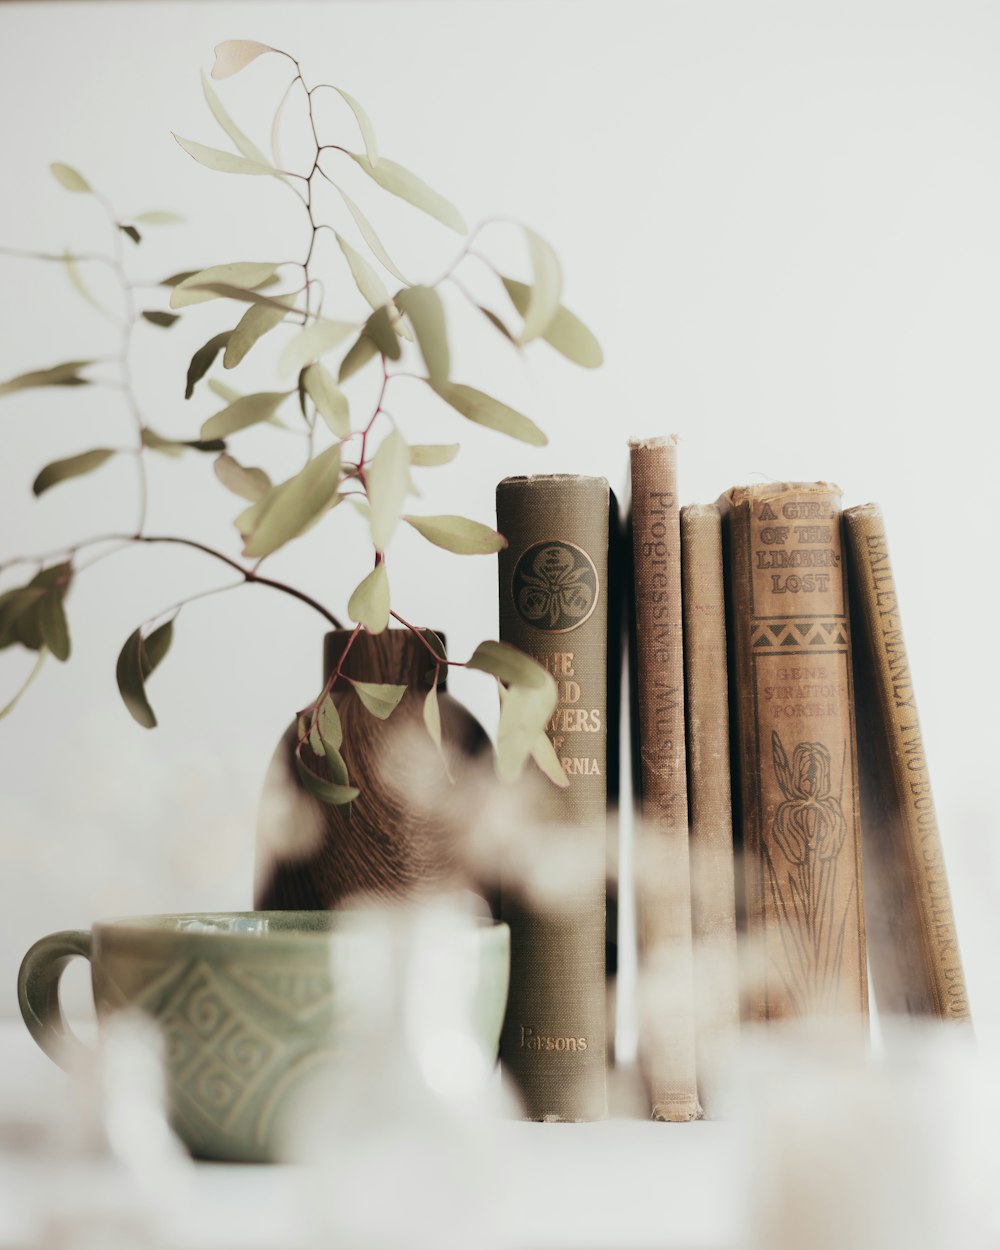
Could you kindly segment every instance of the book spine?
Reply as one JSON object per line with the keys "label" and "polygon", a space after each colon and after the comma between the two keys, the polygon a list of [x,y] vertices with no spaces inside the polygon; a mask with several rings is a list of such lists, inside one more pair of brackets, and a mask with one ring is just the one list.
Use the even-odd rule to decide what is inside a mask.
{"label": "book spine", "polygon": [[970,1015],[946,872],[883,518],[875,504],[845,510],[844,523],[855,634],[855,663],[859,772],[870,955],[877,1000],[881,1011],[967,1022]]}
{"label": "book spine", "polygon": [[637,903],[641,964],[639,1053],[655,1120],[687,1121],[700,1116],[695,1063],[690,874],[684,712],[684,678],[679,507],[677,503],[675,438],[669,437],[630,443],[635,612],[635,652],[641,825],[637,850]]}
{"label": "book spine", "polygon": [[604,479],[567,475],[504,479],[497,488],[497,526],[509,542],[499,556],[500,639],[519,648],[543,665],[557,681],[558,705],[546,729],[570,783],[565,790],[548,790],[545,815],[551,823],[569,827],[582,856],[599,858],[599,872],[583,875],[574,896],[543,906],[522,883],[505,876],[501,884],[501,915],[511,926],[511,974],[508,1007],[501,1039],[501,1062],[519,1090],[527,1119],[592,1120],[606,1115],[605,889],[604,864],[607,821],[607,706],[609,487]]}
{"label": "book spine", "polygon": [[718,1112],[717,1081],[738,1039],[740,1018],[740,995],[736,919],[729,734],[728,674],[720,510],[712,504],[682,507],[680,517],[687,737],[697,1073],[700,1101],[709,1119]]}
{"label": "book spine", "polygon": [[748,1010],[752,1019],[867,1014],[867,976],[861,876],[861,854],[850,640],[837,488],[824,483],[785,483],[736,488],[723,498],[727,513],[731,642],[749,955],[752,968]]}

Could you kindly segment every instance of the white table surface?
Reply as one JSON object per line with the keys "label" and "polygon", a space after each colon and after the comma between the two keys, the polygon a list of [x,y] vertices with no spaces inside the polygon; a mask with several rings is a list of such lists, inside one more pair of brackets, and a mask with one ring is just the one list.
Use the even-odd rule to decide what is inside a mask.
{"label": "white table surface", "polygon": [[[740,1136],[736,1126],[724,1123],[656,1124],[636,1118],[612,1118],[596,1124],[532,1124],[499,1120],[492,1128],[490,1147],[503,1178],[481,1212],[481,1227],[468,1250],[646,1250],[725,1250],[738,1244],[739,1202],[733,1188],[740,1169]],[[18,1021],[0,1024],[0,1247],[118,1250],[118,1245],[253,1250],[292,1250],[301,1245],[333,1247],[333,1240],[309,1239],[308,1205],[316,1200],[318,1182],[307,1167],[194,1163],[186,1180],[183,1200],[156,1214],[149,1237],[112,1243],[101,1223],[105,1193],[121,1195],[121,1180],[106,1161],[88,1159],[70,1146],[54,1155],[51,1130],[43,1140],[38,1125],[65,1119],[70,1080],[42,1055]],[[405,1250],[438,1244],[433,1229],[414,1228]],[[59,1210],[71,1211],[72,1234],[51,1227]],[[87,1218],[95,1223],[92,1237],[80,1232]],[[392,1177],[386,1176],[385,1201],[391,1201]]]}

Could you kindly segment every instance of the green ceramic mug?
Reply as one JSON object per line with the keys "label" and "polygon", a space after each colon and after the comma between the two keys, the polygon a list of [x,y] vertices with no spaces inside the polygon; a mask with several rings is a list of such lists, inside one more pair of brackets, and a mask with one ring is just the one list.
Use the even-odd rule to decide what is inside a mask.
{"label": "green ceramic mug", "polygon": [[[26,953],[19,972],[19,1002],[26,1025],[40,1047],[59,1063],[70,1067],[74,1050],[84,1048],[66,1024],[59,1002],[59,981],[66,966],[76,955],[90,960],[98,1020],[120,1009],[140,1009],[155,1018],[164,1035],[168,1092],[173,1126],[192,1153],[200,1157],[248,1161],[272,1160],[283,1113],[325,1066],[349,1056],[359,1041],[355,1007],[340,986],[363,959],[371,934],[361,913],[303,911],[169,915],[116,919],[95,924],[90,931],[65,931],[42,938]],[[510,935],[505,924],[471,919],[452,934],[468,973],[472,1030],[489,1054],[496,1054],[508,988]]]}

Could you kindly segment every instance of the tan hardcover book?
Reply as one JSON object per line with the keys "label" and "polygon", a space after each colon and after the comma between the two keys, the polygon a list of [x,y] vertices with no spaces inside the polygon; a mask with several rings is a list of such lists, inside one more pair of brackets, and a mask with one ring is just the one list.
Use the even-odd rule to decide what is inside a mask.
{"label": "tan hardcover book", "polygon": [[726,514],[731,661],[737,718],[739,805],[744,864],[750,1018],[759,1020],[792,1016],[866,1015],[868,1002],[849,618],[843,566],[838,487],[824,483],[771,483],[733,489],[719,502]]}
{"label": "tan hardcover book", "polygon": [[856,701],[867,920],[872,975],[879,1011],[968,1022],[970,1015],[945,866],[882,513],[875,504],[848,509],[843,513],[855,638]]}
{"label": "tan hardcover book", "polygon": [[680,517],[688,776],[697,1073],[700,1102],[709,1119],[719,1112],[719,1085],[739,1035],[740,1011],[730,767],[728,671],[720,511],[716,505],[692,505],[681,509]]}
{"label": "tan hardcover book", "polygon": [[684,709],[684,672],[681,597],[680,521],[676,485],[676,439],[672,436],[630,442],[635,614],[635,646],[640,814],[636,885],[640,949],[640,1059],[655,1120],[686,1121],[700,1117],[695,1062],[690,875]]}
{"label": "tan hardcover book", "polygon": [[511,926],[511,974],[508,1007],[501,1039],[501,1062],[520,1092],[527,1118],[543,1120],[592,1120],[606,1115],[605,848],[607,821],[608,560],[610,491],[606,479],[571,475],[506,478],[497,488],[497,526],[509,542],[499,558],[500,637],[539,661],[557,680],[558,703],[547,730],[570,784],[565,790],[549,789],[546,817],[570,831],[582,857],[599,859],[596,873],[573,872],[574,892],[556,905],[544,906],[507,877],[502,881],[501,915]]}

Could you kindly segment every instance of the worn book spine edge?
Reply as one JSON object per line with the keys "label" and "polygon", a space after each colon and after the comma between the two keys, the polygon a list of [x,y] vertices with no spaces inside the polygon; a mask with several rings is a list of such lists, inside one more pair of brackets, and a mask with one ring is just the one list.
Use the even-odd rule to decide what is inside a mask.
{"label": "worn book spine edge", "polygon": [[637,906],[640,948],[640,1062],[648,1089],[653,1119],[684,1122],[701,1117],[696,1070],[685,728],[680,529],[676,474],[676,437],[630,441],[635,613],[635,663],[637,675],[640,825],[637,852]]}
{"label": "worn book spine edge", "polygon": [[[598,871],[580,878],[571,897],[543,904],[507,873],[501,881],[501,916],[510,924],[512,936],[510,993],[501,1042],[501,1059],[505,1075],[517,1087],[526,1119],[551,1121],[594,1120],[606,1115],[605,852],[607,821],[608,563],[610,492],[605,479],[573,475],[543,475],[505,479],[497,488],[497,526],[509,542],[499,558],[500,637],[541,663],[556,679],[560,699],[547,729],[570,785],[562,791],[545,782],[544,810],[539,812],[539,838],[561,825],[578,847],[577,859],[594,857]],[[577,612],[568,615],[556,600]]]}
{"label": "worn book spine edge", "polygon": [[[718,500],[723,517],[735,764],[745,912],[741,960],[746,1017],[755,1022],[785,1017],[867,1017],[868,999],[852,673],[840,521],[840,489],[828,483],[797,482],[735,487]],[[794,693],[786,720],[782,691],[786,676],[797,663],[821,670],[829,693],[817,698],[809,687]],[[803,533],[800,520],[822,518],[815,533]]]}
{"label": "worn book spine edge", "polygon": [[862,815],[872,974],[879,1010],[968,1023],[970,1012],[950,893],[883,516],[876,504],[847,508],[843,516],[851,582],[851,603],[855,626],[855,659]]}
{"label": "worn book spine edge", "polygon": [[721,1112],[721,1079],[738,1041],[740,1022],[740,988],[737,937],[729,736],[728,671],[720,511],[716,505],[693,505],[681,508],[680,517],[691,873],[697,1075],[700,1102],[708,1119]]}

